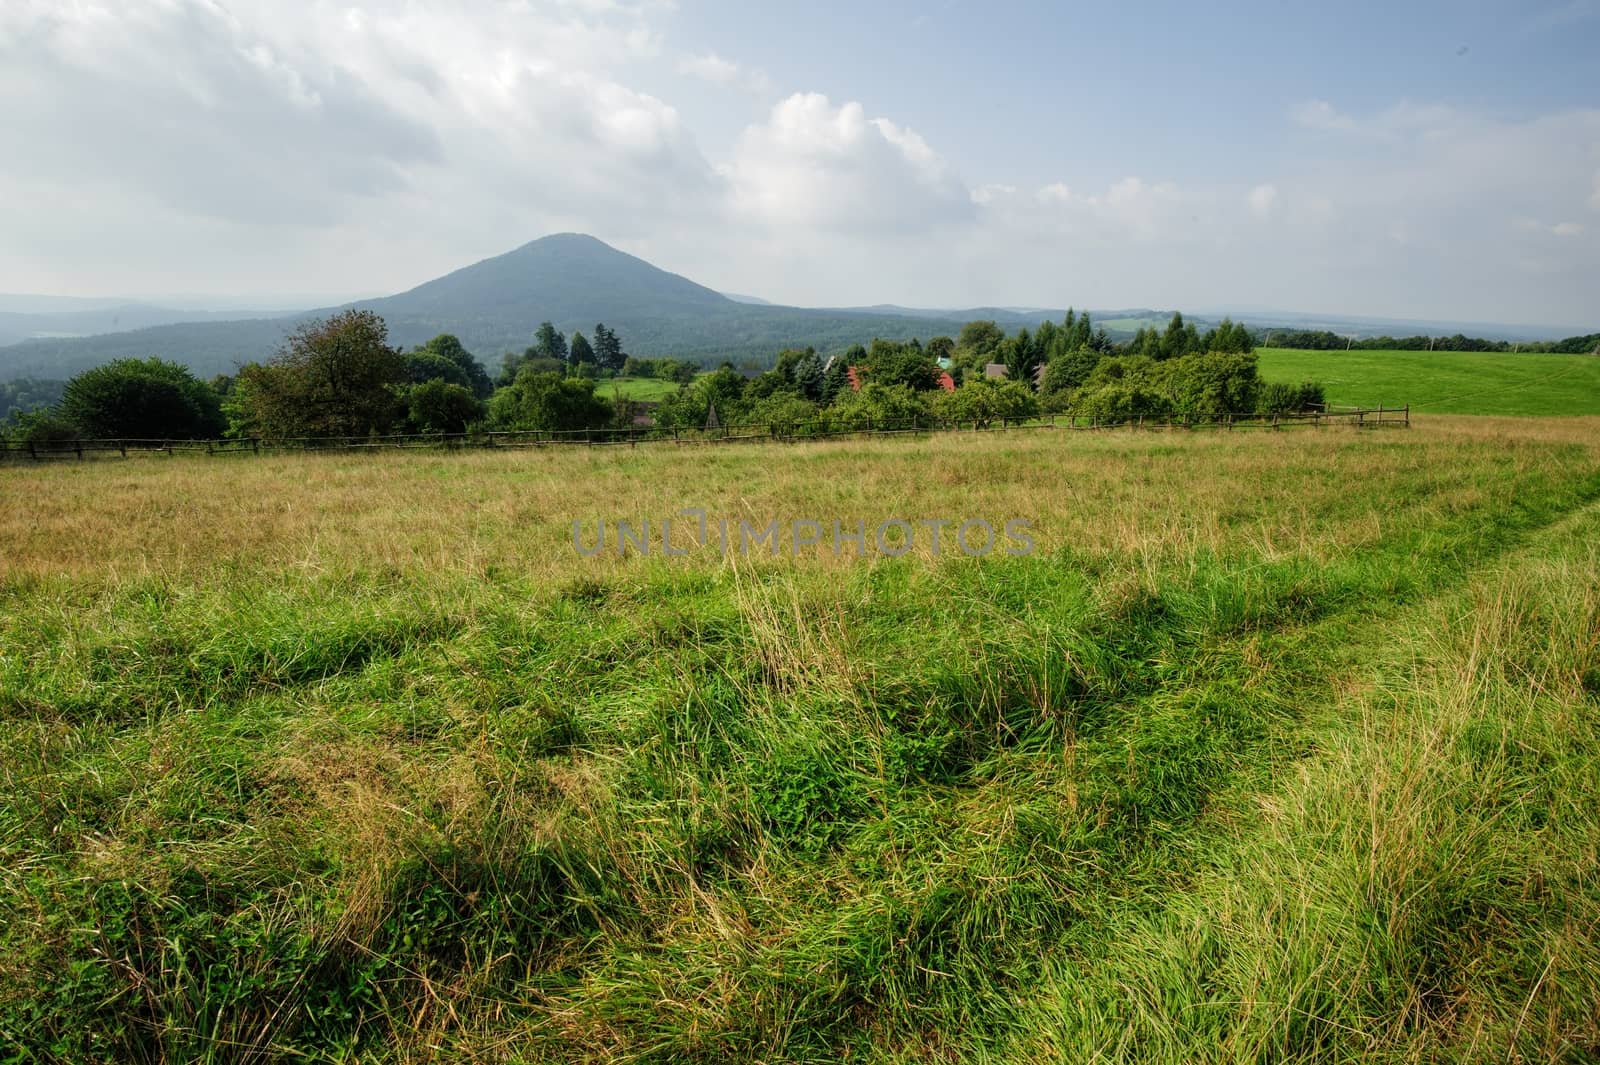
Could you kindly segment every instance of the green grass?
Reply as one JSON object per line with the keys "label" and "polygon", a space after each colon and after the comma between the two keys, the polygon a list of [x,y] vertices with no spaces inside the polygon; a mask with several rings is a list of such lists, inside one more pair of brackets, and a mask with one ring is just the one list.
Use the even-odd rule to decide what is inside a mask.
{"label": "green grass", "polygon": [[619,392],[625,398],[639,401],[657,401],[677,392],[680,386],[674,382],[652,378],[621,377],[597,382],[596,394],[608,399]]}
{"label": "green grass", "polygon": [[1444,414],[1541,415],[1583,415],[1600,413],[1600,358],[1578,355],[1393,351],[1317,351],[1258,348],[1261,373],[1266,380],[1296,383],[1307,379],[1323,383],[1329,403],[1360,406],[1409,404],[1414,412]]}
{"label": "green grass", "polygon": [[[1477,1062],[1594,1060],[1600,1036],[1600,423],[1440,420],[1410,431],[1184,436],[1043,433],[717,449],[129,460],[0,470],[0,487],[28,503],[0,518],[0,970],[0,1043],[20,1060]],[[1041,553],[1031,558],[771,559],[578,557],[567,540],[572,518],[669,516],[682,505],[747,517],[1014,516],[1035,520]]]}

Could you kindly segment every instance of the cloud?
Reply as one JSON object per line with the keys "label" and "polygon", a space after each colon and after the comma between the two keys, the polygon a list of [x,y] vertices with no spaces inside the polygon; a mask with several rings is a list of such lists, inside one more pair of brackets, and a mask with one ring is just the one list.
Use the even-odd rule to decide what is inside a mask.
{"label": "cloud", "polygon": [[916,133],[883,118],[869,118],[860,102],[847,102],[836,107],[821,93],[794,94],[776,105],[765,122],[748,127],[740,139],[727,172],[733,187],[735,213],[748,220],[770,226],[893,232],[969,219],[973,212],[973,194],[950,171],[943,159]]}
{"label": "cloud", "polygon": [[1348,131],[1354,128],[1354,122],[1350,117],[1339,112],[1330,102],[1318,99],[1304,102],[1293,109],[1291,113],[1294,120],[1300,125],[1311,129]]}
{"label": "cloud", "polygon": [[[494,251],[549,230],[605,220],[613,237],[636,233],[660,217],[709,217],[721,209],[723,184],[671,104],[621,83],[621,72],[660,53],[660,34],[648,21],[656,6],[594,0],[518,3],[467,0],[447,10],[391,0],[372,0],[359,8],[327,5],[288,8],[267,0],[134,0],[112,7],[13,0],[0,8],[0,94],[30,106],[0,109],[0,141],[27,149],[8,153],[7,177],[25,197],[48,189],[144,219],[145,239],[127,238],[138,261],[159,256],[181,226],[198,233],[232,228],[230,242],[282,249],[284,256],[301,247],[292,232],[314,230],[340,250],[368,245],[373,229],[388,230],[393,247],[430,242],[434,262]],[[0,248],[0,270],[19,274],[48,259],[74,221],[70,212],[26,247]],[[26,198],[0,205],[0,230],[21,229]],[[379,256],[377,286],[396,256]],[[218,266],[235,253],[213,246]]]}
{"label": "cloud", "polygon": [[1273,184],[1262,184],[1254,187],[1247,195],[1246,200],[1251,213],[1260,219],[1264,220],[1272,217],[1276,211],[1279,199],[1278,189]]}
{"label": "cloud", "polygon": [[723,87],[739,89],[760,96],[769,94],[772,90],[771,79],[761,70],[747,70],[737,63],[726,59],[712,51],[698,55],[685,57],[677,66],[678,73]]}

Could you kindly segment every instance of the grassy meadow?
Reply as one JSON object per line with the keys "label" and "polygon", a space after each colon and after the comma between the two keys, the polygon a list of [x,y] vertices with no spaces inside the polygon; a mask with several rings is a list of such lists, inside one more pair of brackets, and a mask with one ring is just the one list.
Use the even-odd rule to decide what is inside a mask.
{"label": "grassy meadow", "polygon": [[1357,406],[1410,404],[1412,411],[1439,414],[1539,415],[1600,415],[1600,357],[1562,354],[1398,351],[1325,351],[1257,348],[1262,378],[1290,383],[1311,380],[1323,383],[1328,403]]}
{"label": "grassy meadow", "polygon": [[[799,445],[108,460],[0,469],[0,1059],[23,1061],[1587,1062],[1600,1050],[1600,420],[1422,417],[1407,431],[1168,434],[1027,431]],[[1030,557],[933,555],[924,537],[902,558],[728,556],[709,548],[675,558],[579,554],[572,521],[669,519],[686,506],[735,520],[1028,519],[1038,549]]]}
{"label": "grassy meadow", "polygon": [[677,392],[680,386],[673,381],[655,378],[635,377],[619,377],[598,382],[596,388],[596,394],[608,399],[618,396],[623,398],[641,402],[659,401]]}

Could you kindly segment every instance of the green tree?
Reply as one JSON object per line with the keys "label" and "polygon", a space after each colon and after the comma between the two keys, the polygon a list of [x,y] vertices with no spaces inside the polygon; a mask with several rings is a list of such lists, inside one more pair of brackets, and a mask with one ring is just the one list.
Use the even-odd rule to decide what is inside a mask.
{"label": "green tree", "polygon": [[1068,392],[1081,386],[1089,377],[1102,357],[1099,353],[1086,347],[1058,354],[1047,364],[1040,391],[1047,396]]}
{"label": "green tree", "polygon": [[436,378],[408,388],[405,394],[410,425],[416,431],[426,433],[463,433],[469,425],[483,418],[485,406],[468,387]]}
{"label": "green tree", "polygon": [[813,349],[808,348],[806,354],[794,364],[793,375],[795,386],[802,397],[814,403],[822,399],[824,383],[824,364]]}
{"label": "green tree", "polygon": [[562,362],[567,362],[569,358],[566,339],[555,327],[552,322],[546,320],[540,324],[535,334],[533,348],[525,356],[553,359]]}
{"label": "green tree", "polygon": [[948,336],[941,335],[931,338],[926,347],[926,351],[929,357],[937,363],[941,363],[954,357],[956,346],[955,340]]}
{"label": "green tree", "polygon": [[1190,354],[1168,365],[1170,395],[1176,412],[1196,414],[1243,413],[1257,411],[1261,385],[1256,358],[1253,354],[1215,352]]}
{"label": "green tree", "polygon": [[463,367],[447,358],[424,349],[418,349],[404,354],[406,380],[410,383],[419,385],[429,381],[440,380],[467,388],[471,388],[471,380]]}
{"label": "green tree", "polygon": [[871,382],[888,387],[905,386],[917,391],[927,391],[938,387],[939,369],[915,341],[904,344],[875,338],[860,368]]}
{"label": "green tree", "polygon": [[1031,390],[1034,385],[1035,374],[1044,359],[1039,344],[1025,327],[1001,345],[1000,353],[1007,368],[1008,379],[1023,385]]}
{"label": "green tree", "polygon": [[1181,312],[1174,312],[1165,332],[1161,337],[1159,353],[1156,357],[1163,360],[1177,358],[1187,353],[1188,336],[1184,320]]}
{"label": "green tree", "polygon": [[569,360],[572,365],[591,364],[596,363],[596,353],[594,348],[581,332],[575,331],[571,339],[569,349]]}
{"label": "green tree", "polygon": [[621,372],[627,358],[617,334],[602,323],[595,325],[593,347],[595,362],[600,370],[611,373]]}
{"label": "green tree", "polygon": [[613,410],[611,404],[595,393],[595,383],[589,379],[564,376],[558,373],[538,373],[525,369],[511,386],[498,390],[489,402],[489,420],[497,429],[518,430],[570,431],[603,427],[611,421]]}
{"label": "green tree", "polygon": [[846,356],[835,356],[827,366],[824,373],[820,401],[825,407],[837,401],[842,394],[850,391],[848,372],[849,363]]}
{"label": "green tree", "polygon": [[663,401],[656,409],[657,424],[688,429],[698,429],[706,426],[712,407],[716,410],[719,423],[725,425],[746,420],[748,412],[747,395],[749,384],[741,373],[726,363],[717,370],[700,377]]}
{"label": "green tree", "polygon": [[933,397],[932,408],[936,415],[949,423],[972,423],[978,428],[984,428],[998,421],[1020,421],[1038,415],[1038,401],[1028,387],[1016,381],[1000,381],[984,378],[974,378],[952,392],[940,392]]}
{"label": "green tree", "polygon": [[931,418],[927,392],[914,390],[904,385],[887,386],[876,382],[867,382],[858,392],[845,391],[827,411],[825,421],[828,428],[834,431],[899,428],[928,424]]}
{"label": "green tree", "polygon": [[1005,338],[1005,334],[993,320],[976,320],[966,324],[959,333],[955,347],[965,354],[987,358],[994,353]]}
{"label": "green tree", "polygon": [[[460,381],[480,399],[485,398],[493,392],[493,384],[483,365],[468,351],[457,337],[451,334],[439,334],[418,349],[414,354],[425,354],[442,358],[458,367],[464,380]],[[455,380],[455,377],[445,377],[446,380]]]}
{"label": "green tree", "polygon": [[234,430],[277,438],[320,435],[361,436],[389,430],[401,412],[395,388],[405,383],[406,363],[400,352],[388,344],[387,328],[382,318],[368,310],[349,310],[324,320],[310,320],[295,328],[272,361],[245,365],[239,372],[229,406],[235,416]]}
{"label": "green tree", "polygon": [[225,427],[218,395],[208,384],[197,379],[187,367],[154,357],[144,360],[123,358],[82,372],[66,383],[58,410],[61,417],[76,428],[82,436],[108,438],[195,439],[221,436]]}

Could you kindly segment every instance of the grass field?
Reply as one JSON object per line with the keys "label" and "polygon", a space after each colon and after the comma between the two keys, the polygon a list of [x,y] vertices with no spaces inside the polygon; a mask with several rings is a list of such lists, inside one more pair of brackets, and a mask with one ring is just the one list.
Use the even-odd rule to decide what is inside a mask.
{"label": "grass field", "polygon": [[[1020,432],[857,443],[495,453],[129,459],[0,470],[0,962],[0,1043],[15,1061],[626,1061],[1581,1062],[1600,1049],[1600,420],[1419,418],[1411,431],[1168,435]],[[851,557],[813,549],[796,558],[580,556],[571,521],[667,519],[684,506],[735,519],[1023,518],[1034,523],[1035,555]]]}
{"label": "grass field", "polygon": [[1536,415],[1600,415],[1600,358],[1579,355],[1396,351],[1318,351],[1258,348],[1261,376],[1270,381],[1298,382],[1308,380],[1323,382],[1329,403],[1348,405],[1410,405],[1413,411],[1446,414]]}
{"label": "grass field", "polygon": [[620,377],[597,382],[596,393],[604,398],[609,399],[615,394],[619,394],[626,398],[638,401],[657,401],[676,392],[680,386],[674,382],[654,378]]}

